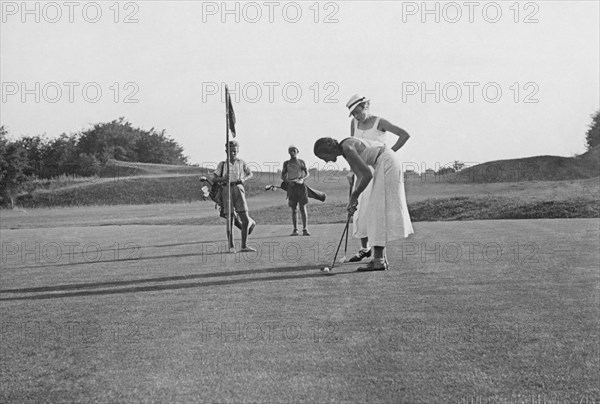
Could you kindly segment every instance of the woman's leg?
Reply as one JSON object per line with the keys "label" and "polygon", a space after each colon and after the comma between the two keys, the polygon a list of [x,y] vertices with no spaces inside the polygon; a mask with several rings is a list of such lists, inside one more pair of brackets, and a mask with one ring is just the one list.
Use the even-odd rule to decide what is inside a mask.
{"label": "woman's leg", "polygon": [[383,246],[374,246],[374,260],[383,260],[385,256],[385,247]]}

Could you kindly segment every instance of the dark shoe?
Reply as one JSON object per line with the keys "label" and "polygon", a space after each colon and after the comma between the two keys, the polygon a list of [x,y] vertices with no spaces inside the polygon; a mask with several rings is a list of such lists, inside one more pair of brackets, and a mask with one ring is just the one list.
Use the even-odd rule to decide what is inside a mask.
{"label": "dark shoe", "polygon": [[374,260],[367,264],[367,266],[363,267],[359,267],[356,272],[363,272],[380,271],[384,271],[388,270],[388,266],[387,261],[383,260],[384,261],[378,261],[376,264]]}
{"label": "dark shoe", "polygon": [[248,231],[248,235],[251,235],[256,225],[256,221],[252,220],[252,224],[249,226]]}
{"label": "dark shoe", "polygon": [[370,257],[372,253],[370,249],[366,251],[363,251],[362,249],[358,251],[358,253],[349,259],[348,262],[358,262],[367,257]]}
{"label": "dark shoe", "polygon": [[299,234],[298,230],[296,229],[294,229],[292,233],[291,232],[290,236],[298,236]]}
{"label": "dark shoe", "polygon": [[307,229],[303,229],[303,236],[309,236],[311,235]]}

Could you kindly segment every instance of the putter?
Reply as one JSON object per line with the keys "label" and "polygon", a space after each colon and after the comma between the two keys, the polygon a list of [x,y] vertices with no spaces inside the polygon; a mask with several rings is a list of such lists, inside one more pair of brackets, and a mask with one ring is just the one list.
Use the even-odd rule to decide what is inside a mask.
{"label": "putter", "polygon": [[349,220],[345,230],[346,231],[345,244],[344,256],[341,258],[339,262],[344,264],[347,259],[347,255],[346,257],[347,252],[348,240],[348,233],[349,233],[348,229],[349,225]]}
{"label": "putter", "polygon": [[[345,263],[345,262],[347,259],[348,236],[349,231],[348,230],[348,225],[347,223],[346,234],[345,247],[344,256],[340,259],[340,263]],[[353,187],[354,185],[354,181],[355,177],[353,175],[352,178],[350,185],[349,194],[349,199],[350,199],[352,192]]]}
{"label": "putter", "polygon": [[349,225],[349,223],[352,217],[351,215],[348,215],[348,220],[347,218],[346,224],[336,251],[332,264],[329,268],[330,272],[333,269],[336,262],[338,253],[345,236],[347,233]]}

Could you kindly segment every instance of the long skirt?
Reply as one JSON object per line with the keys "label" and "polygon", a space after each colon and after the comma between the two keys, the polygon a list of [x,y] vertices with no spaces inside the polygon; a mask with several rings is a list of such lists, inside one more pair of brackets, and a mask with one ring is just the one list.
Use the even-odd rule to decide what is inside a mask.
{"label": "long skirt", "polygon": [[[361,239],[362,238],[368,237],[367,226],[367,217],[368,209],[367,204],[371,194],[373,182],[372,180],[358,197],[358,204],[357,209],[353,217],[353,231],[352,233],[353,237]],[[357,183],[356,176],[354,182],[353,190],[356,189]],[[372,173],[373,173],[373,168],[369,167]]]}
{"label": "long skirt", "polygon": [[404,181],[401,162],[397,154],[387,147],[379,157],[374,167],[373,179],[369,185],[371,189],[370,194],[364,196],[362,212],[358,218],[358,225],[355,229],[360,236],[362,227],[366,227],[366,234],[369,239],[369,244],[373,246],[386,246],[388,242],[405,238],[414,233],[407,206],[404,185]]}

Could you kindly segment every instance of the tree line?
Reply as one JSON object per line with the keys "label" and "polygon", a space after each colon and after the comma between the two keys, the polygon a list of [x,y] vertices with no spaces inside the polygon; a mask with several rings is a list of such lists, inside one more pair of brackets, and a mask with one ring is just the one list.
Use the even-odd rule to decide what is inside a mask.
{"label": "tree line", "polygon": [[68,135],[64,133],[57,138],[49,139],[44,135],[24,136],[15,140],[10,140],[8,131],[4,126],[0,126],[0,204],[9,204],[25,183],[37,179],[49,179],[62,176],[75,176],[86,177],[99,175],[103,167],[112,159],[121,161],[177,165],[188,165],[188,158],[184,155],[183,147],[166,135],[165,130],[157,131],[153,128],[146,130],[135,127],[123,117],[107,123],[98,123],[86,130]]}

